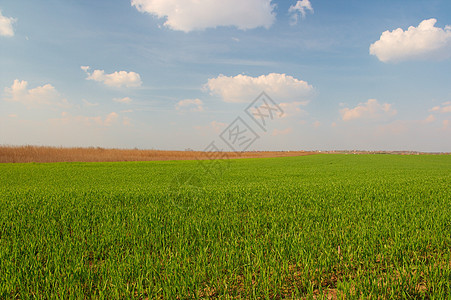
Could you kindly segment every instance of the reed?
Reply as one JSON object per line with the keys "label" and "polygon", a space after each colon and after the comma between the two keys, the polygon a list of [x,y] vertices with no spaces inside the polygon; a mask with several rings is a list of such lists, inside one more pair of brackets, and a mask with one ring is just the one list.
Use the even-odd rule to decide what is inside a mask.
{"label": "reed", "polygon": [[[178,151],[156,150],[124,149],[114,149],[95,147],[84,148],[80,147],[69,148],[61,147],[37,146],[28,145],[26,146],[0,146],[0,163],[25,163],[34,162],[39,163],[62,162],[107,162],[130,161],[149,161],[172,160],[184,160],[207,159],[205,153],[200,151]],[[271,157],[300,156],[313,154],[313,152],[297,151],[260,151],[256,152],[229,152],[225,153],[224,158],[248,158]]]}

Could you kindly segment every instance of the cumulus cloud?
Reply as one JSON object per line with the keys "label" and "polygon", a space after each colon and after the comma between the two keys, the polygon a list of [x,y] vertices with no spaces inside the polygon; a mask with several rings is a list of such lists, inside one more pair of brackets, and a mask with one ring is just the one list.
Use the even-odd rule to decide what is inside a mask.
{"label": "cumulus cloud", "polygon": [[253,100],[263,91],[276,102],[289,102],[298,101],[307,102],[313,91],[313,87],[306,82],[285,74],[272,73],[257,77],[253,77],[245,75],[239,75],[232,77],[221,75],[215,78],[209,79],[205,87],[213,95],[218,95],[222,97],[223,101],[232,103],[249,102]]}
{"label": "cumulus cloud", "polygon": [[4,90],[4,100],[12,102],[18,102],[23,104],[30,108],[42,105],[54,105],[64,107],[70,106],[66,99],[60,99],[59,94],[55,88],[51,84],[47,84],[30,89],[28,87],[28,82],[23,80],[19,81],[17,78],[13,83],[11,87],[6,87]]}
{"label": "cumulus cloud", "polygon": [[429,111],[434,112],[446,113],[450,113],[451,111],[451,101],[450,101],[442,103],[440,106],[436,106],[430,109]]}
{"label": "cumulus cloud", "polygon": [[195,112],[199,112],[204,111],[203,104],[203,102],[199,99],[186,99],[179,101],[176,105],[176,109],[179,110],[187,110]]}
{"label": "cumulus cloud", "polygon": [[91,73],[89,72],[90,68],[89,66],[81,66],[81,69],[88,75],[86,79],[101,82],[108,86],[113,87],[138,87],[142,85],[141,76],[137,73],[133,72],[119,71],[109,74],[105,74],[105,70],[95,70]]}
{"label": "cumulus cloud", "polygon": [[234,26],[242,30],[250,29],[258,27],[263,27],[268,28],[274,23],[275,17],[274,9],[275,5],[271,4],[271,0],[231,0],[223,1],[201,0],[132,0],[131,5],[135,7],[139,12],[151,14],[157,17],[166,19],[164,25],[173,30],[188,32],[195,30],[203,30],[207,28],[214,28],[220,26]]}
{"label": "cumulus cloud", "polygon": [[299,13],[304,19],[308,10],[312,13],[314,12],[313,8],[309,0],[302,0],[297,2],[295,5],[290,6],[289,11],[292,15],[291,17],[292,19],[292,23],[293,25],[297,23],[299,18]]}
{"label": "cumulus cloud", "polygon": [[1,9],[0,11],[0,36],[3,36],[10,37],[14,36],[13,23],[17,22],[15,18],[3,16]]}
{"label": "cumulus cloud", "polygon": [[129,97],[124,97],[122,98],[114,98],[113,101],[116,102],[121,103],[128,104],[132,102],[132,99]]}
{"label": "cumulus cloud", "polygon": [[387,31],[383,32],[379,40],[370,45],[370,54],[376,56],[381,62],[394,62],[410,60],[445,59],[451,57],[451,26],[447,25],[444,29],[440,28],[434,26],[437,20],[433,18],[423,21],[416,27],[411,26],[405,31],[401,28],[391,31]]}
{"label": "cumulus cloud", "polygon": [[370,119],[380,119],[386,117],[394,116],[398,112],[392,108],[392,104],[384,103],[380,103],[375,99],[370,99],[365,103],[359,103],[356,107],[352,108],[344,108],[340,110],[341,115],[343,121],[350,121],[356,119],[363,119],[361,118]]}

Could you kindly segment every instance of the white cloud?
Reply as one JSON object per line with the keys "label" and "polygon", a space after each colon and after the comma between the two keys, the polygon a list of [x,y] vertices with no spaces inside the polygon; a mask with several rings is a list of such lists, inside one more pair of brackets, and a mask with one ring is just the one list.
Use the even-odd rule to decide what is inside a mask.
{"label": "white cloud", "polygon": [[451,101],[450,101],[442,103],[440,106],[436,106],[430,109],[429,111],[434,112],[447,113],[451,112]]}
{"label": "white cloud", "polygon": [[120,103],[128,104],[132,102],[132,99],[128,97],[125,97],[121,98],[114,98],[113,101]]}
{"label": "white cloud", "polygon": [[204,111],[203,104],[203,102],[199,99],[186,99],[179,101],[175,106],[177,110],[187,110],[195,112],[195,111],[199,112]]}
{"label": "white cloud", "polygon": [[256,98],[263,91],[276,102],[289,102],[298,101],[307,102],[313,91],[313,87],[306,82],[285,74],[272,73],[256,77],[252,77],[245,75],[239,75],[232,77],[221,75],[216,78],[210,78],[205,86],[213,95],[220,95],[225,102],[239,103],[242,102],[250,102]]}
{"label": "white cloud", "polygon": [[0,11],[0,36],[5,36],[10,37],[14,36],[13,23],[17,22],[16,21],[16,19],[14,18],[3,16],[1,10]]}
{"label": "white cloud", "polygon": [[341,115],[343,121],[347,121],[364,118],[367,119],[378,119],[386,117],[394,116],[397,112],[396,110],[392,108],[392,104],[384,103],[380,104],[376,99],[370,99],[365,103],[361,103],[355,107],[350,109],[351,108],[345,108],[340,110]]}
{"label": "white cloud", "polygon": [[32,89],[28,89],[28,82],[24,80],[20,81],[16,79],[11,87],[7,87],[4,89],[5,95],[3,99],[6,101],[23,103],[25,105],[29,108],[38,106],[43,105],[53,105],[62,107],[66,107],[70,106],[66,99],[60,99],[59,94],[55,88],[50,84],[46,84]]}
{"label": "white cloud", "polygon": [[106,85],[112,87],[123,87],[121,86],[130,87],[138,87],[142,85],[142,82],[139,74],[134,72],[119,71],[109,74],[105,74],[105,70],[95,70],[91,73],[89,73],[90,66],[81,66],[81,69],[88,75],[87,80],[92,80],[104,83]]}
{"label": "white cloud", "polygon": [[370,45],[370,54],[377,56],[380,61],[385,62],[394,62],[410,60],[445,59],[451,57],[451,26],[447,25],[444,29],[440,28],[434,26],[437,20],[433,18],[420,22],[418,27],[411,26],[405,31],[401,28],[391,31],[387,31],[383,32],[379,40]]}
{"label": "white cloud", "polygon": [[297,23],[297,21],[298,23],[299,13],[304,19],[308,10],[312,13],[314,12],[313,8],[309,0],[302,0],[297,2],[295,5],[290,6],[289,11],[292,15],[292,23],[293,25]]}
{"label": "white cloud", "polygon": [[159,18],[165,18],[165,26],[173,30],[188,32],[195,30],[203,30],[207,28],[214,28],[220,26],[234,26],[243,30],[259,27],[269,28],[275,22],[274,4],[271,4],[271,0],[231,0],[223,1],[219,0],[215,1],[211,0],[132,0],[130,4],[143,13],[148,13]]}

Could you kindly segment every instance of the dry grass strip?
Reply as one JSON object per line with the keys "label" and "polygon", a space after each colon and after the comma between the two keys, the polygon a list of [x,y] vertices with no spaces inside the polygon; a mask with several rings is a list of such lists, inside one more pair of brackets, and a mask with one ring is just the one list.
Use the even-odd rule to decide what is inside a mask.
{"label": "dry grass strip", "polygon": [[[25,163],[34,162],[38,163],[61,162],[106,162],[129,161],[145,161],[168,160],[184,160],[207,159],[209,157],[205,152],[197,151],[176,151],[154,150],[124,149],[109,149],[96,147],[84,148],[79,147],[73,148],[38,146],[0,146],[0,163]],[[251,158],[274,157],[301,156],[315,154],[315,152],[297,151],[257,151],[253,152],[226,152],[221,155],[215,154],[214,157],[233,158]]]}

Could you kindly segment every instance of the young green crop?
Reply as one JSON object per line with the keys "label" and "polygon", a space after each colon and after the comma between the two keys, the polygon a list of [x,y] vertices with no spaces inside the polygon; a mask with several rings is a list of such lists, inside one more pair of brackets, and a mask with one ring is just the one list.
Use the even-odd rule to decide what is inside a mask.
{"label": "young green crop", "polygon": [[0,298],[143,298],[185,299],[196,298],[300,298],[323,297],[370,298],[420,298],[445,299],[450,296],[451,260],[451,188],[451,156],[333,155],[310,156],[286,158],[232,160],[227,168],[212,177],[194,161],[96,163],[0,164]]}

